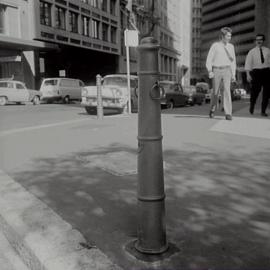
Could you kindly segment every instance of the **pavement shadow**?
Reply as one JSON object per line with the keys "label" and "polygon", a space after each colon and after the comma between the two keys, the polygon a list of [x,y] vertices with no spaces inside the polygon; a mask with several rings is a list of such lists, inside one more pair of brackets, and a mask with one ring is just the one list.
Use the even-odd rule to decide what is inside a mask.
{"label": "pavement shadow", "polygon": [[196,151],[182,151],[170,150],[164,151],[165,169],[166,205],[166,212],[167,234],[168,240],[176,245],[181,251],[168,258],[157,263],[148,263],[137,260],[125,251],[125,245],[136,238],[136,206],[137,202],[136,195],[137,175],[131,175],[117,176],[97,166],[96,159],[102,160],[107,153],[127,152],[136,158],[136,150],[119,144],[113,144],[109,147],[94,149],[90,151],[75,153],[66,157],[35,159],[31,170],[13,173],[12,177],[44,202],[75,228],[82,232],[91,245],[95,245],[111,258],[110,259],[125,269],[156,269],[163,270],[190,269],[194,270],[211,269],[227,269],[263,270],[270,269],[269,249],[270,245],[270,201],[269,197],[270,185],[269,179],[270,173],[270,161],[269,148],[248,157],[244,157],[239,154],[221,153],[214,150],[196,147]]}

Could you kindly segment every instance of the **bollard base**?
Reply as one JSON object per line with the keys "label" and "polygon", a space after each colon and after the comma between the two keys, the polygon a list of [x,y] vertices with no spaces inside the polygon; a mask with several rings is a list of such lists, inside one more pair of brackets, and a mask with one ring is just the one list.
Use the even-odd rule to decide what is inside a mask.
{"label": "bollard base", "polygon": [[165,250],[161,253],[147,253],[139,251],[136,247],[137,240],[134,240],[130,242],[125,246],[125,250],[132,256],[141,261],[146,262],[150,262],[148,263],[160,261],[167,259],[176,253],[180,252],[180,251],[174,244],[170,243],[167,245]]}
{"label": "bollard base", "polygon": [[169,246],[167,242],[164,246],[157,250],[149,249],[145,249],[140,246],[139,245],[137,240],[134,245],[136,249],[137,250],[142,253],[149,254],[159,254],[163,253],[167,250]]}

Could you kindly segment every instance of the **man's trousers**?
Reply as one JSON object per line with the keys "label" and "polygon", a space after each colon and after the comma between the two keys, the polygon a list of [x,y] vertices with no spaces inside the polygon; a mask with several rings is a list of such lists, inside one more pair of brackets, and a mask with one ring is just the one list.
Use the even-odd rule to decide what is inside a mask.
{"label": "man's trousers", "polygon": [[250,100],[250,108],[253,112],[256,102],[256,101],[261,90],[263,87],[262,100],[261,109],[261,113],[265,113],[268,105],[270,93],[270,68],[266,68],[264,69],[256,69],[252,70],[251,75],[252,76]]}
{"label": "man's trousers", "polygon": [[220,92],[221,84],[223,84],[223,103],[224,111],[226,115],[232,115],[232,104],[230,87],[231,85],[232,74],[231,67],[229,66],[226,66],[222,67],[214,67],[213,70],[214,74],[213,81],[213,89],[211,97],[211,101],[210,110],[214,112],[216,109],[218,101],[218,96]]}

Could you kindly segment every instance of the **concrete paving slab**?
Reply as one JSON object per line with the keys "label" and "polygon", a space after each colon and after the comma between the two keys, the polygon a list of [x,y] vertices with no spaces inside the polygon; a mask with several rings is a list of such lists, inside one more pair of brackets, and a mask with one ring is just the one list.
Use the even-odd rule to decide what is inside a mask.
{"label": "concrete paving slab", "polygon": [[257,119],[251,118],[235,117],[234,116],[233,121],[218,121],[210,130],[212,131],[225,133],[234,134],[253,137],[266,139],[270,139],[270,121],[267,119]]}

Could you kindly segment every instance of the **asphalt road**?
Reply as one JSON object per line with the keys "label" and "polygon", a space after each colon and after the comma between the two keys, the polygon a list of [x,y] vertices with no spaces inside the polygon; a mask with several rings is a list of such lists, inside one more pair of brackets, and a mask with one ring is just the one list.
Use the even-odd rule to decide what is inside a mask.
{"label": "asphalt road", "polygon": [[[31,104],[23,105],[14,105],[0,106],[0,132],[4,132],[8,130],[22,128],[44,125],[49,125],[58,124],[63,122],[84,120],[87,119],[95,119],[97,115],[88,115],[85,111],[83,107],[78,103],[74,103],[72,104],[43,104],[36,106]],[[209,104],[204,104],[201,106],[195,105],[193,106],[179,107],[172,109],[162,109],[162,114],[178,114],[203,115],[207,115],[209,111]],[[242,100],[233,102],[233,111],[236,112],[241,109],[247,104],[248,100]],[[121,117],[121,115],[117,114],[113,111],[105,111],[105,116]],[[224,113],[217,112],[218,115],[222,115]]]}
{"label": "asphalt road", "polygon": [[[120,124],[117,120],[111,121],[111,119],[128,118],[128,116],[123,114],[116,114],[112,111],[104,111],[105,115],[104,120],[98,121],[96,115],[88,115],[78,102],[73,104],[43,104],[36,106],[31,104],[23,105],[16,105],[0,106],[0,147],[1,151],[0,158],[0,164],[2,168],[8,171],[12,170],[23,165],[26,160],[43,155],[51,155],[64,154],[82,149],[93,141],[99,145],[105,144],[110,139],[105,134],[98,138],[94,136],[104,125],[115,129],[114,133],[118,131],[114,127]],[[162,115],[174,114],[179,116],[184,115],[195,115],[199,117],[207,117],[209,110],[209,104],[204,104],[201,106],[196,105],[192,106],[180,107],[172,109],[162,109]],[[247,105],[247,100],[233,102],[235,113]],[[137,128],[136,124],[133,128],[134,137],[131,138],[129,143],[136,148],[137,146]],[[223,115],[224,113],[217,111],[217,115]],[[137,114],[133,114],[132,117],[137,117]],[[194,135],[190,134],[191,138]]]}

